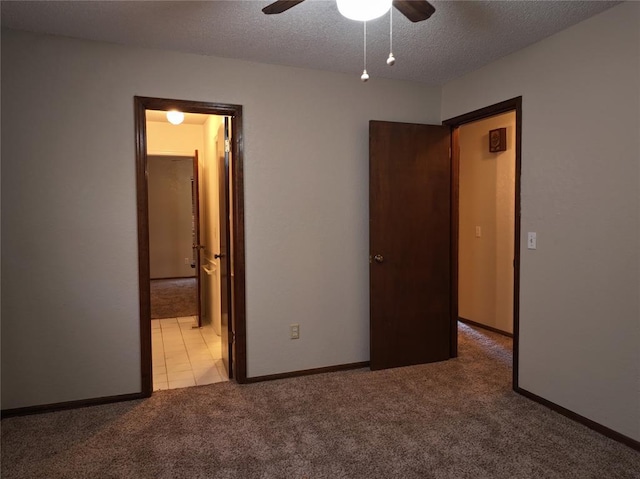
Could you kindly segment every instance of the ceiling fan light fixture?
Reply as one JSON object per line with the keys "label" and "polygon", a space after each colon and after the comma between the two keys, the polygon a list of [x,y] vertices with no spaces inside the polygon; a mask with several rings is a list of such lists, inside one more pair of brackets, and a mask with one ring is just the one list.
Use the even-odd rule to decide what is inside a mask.
{"label": "ceiling fan light fixture", "polygon": [[184,113],[174,110],[170,110],[172,111],[167,111],[166,115],[169,122],[174,125],[178,125],[182,123],[184,120]]}
{"label": "ceiling fan light fixture", "polygon": [[369,21],[380,17],[389,11],[392,5],[392,0],[337,0],[337,5],[338,9],[343,16],[349,19],[359,21]]}

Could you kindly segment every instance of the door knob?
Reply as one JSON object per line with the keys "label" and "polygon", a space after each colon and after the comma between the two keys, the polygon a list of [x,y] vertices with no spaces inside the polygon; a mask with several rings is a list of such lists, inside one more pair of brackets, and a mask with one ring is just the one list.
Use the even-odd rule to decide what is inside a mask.
{"label": "door knob", "polygon": [[382,255],[378,254],[374,256],[374,260],[378,263],[383,263],[384,259]]}
{"label": "door knob", "polygon": [[224,254],[214,254],[214,259],[217,259],[222,258],[226,255]]}

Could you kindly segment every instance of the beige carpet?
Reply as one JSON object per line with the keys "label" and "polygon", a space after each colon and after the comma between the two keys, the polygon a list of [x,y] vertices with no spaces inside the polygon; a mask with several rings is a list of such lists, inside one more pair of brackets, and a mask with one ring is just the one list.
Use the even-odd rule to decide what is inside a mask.
{"label": "beige carpet", "polygon": [[197,314],[197,300],[196,279],[195,278],[186,278],[154,280],[150,280],[151,294],[151,319],[170,318],[192,316]]}
{"label": "beige carpet", "polygon": [[460,325],[460,358],[441,363],[373,372],[365,370],[326,374],[240,386],[231,382],[155,393],[151,399],[2,420],[2,478],[245,478],[424,478],[445,479],[476,478],[556,478],[603,479],[640,477],[640,454],[515,393],[510,390],[511,366],[510,339]]}

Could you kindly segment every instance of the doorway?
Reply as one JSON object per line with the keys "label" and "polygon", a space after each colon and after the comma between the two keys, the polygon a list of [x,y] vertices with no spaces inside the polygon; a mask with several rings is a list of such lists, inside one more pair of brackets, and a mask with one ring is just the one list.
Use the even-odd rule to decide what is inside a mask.
{"label": "doorway", "polygon": [[[195,201],[197,200],[193,186],[193,178],[194,156],[159,155],[159,148],[154,148],[155,135],[148,136],[148,184],[150,271],[151,295],[151,319],[153,324],[162,319],[190,317],[196,316],[198,322],[200,314],[197,304],[197,282],[194,253],[192,245],[196,243],[193,217]],[[152,118],[148,118],[148,130],[154,130],[156,125]],[[173,133],[179,143],[181,130]],[[158,127],[166,126],[159,122]]]}
{"label": "doorway", "polygon": [[[511,174],[513,188],[510,226],[512,234],[507,254],[513,260],[500,263],[501,276],[507,269],[511,273],[507,293],[501,292],[500,301],[512,309],[513,333],[513,388],[517,388],[519,332],[520,196],[521,148],[521,97],[444,121],[442,126],[373,121],[369,123],[370,198],[369,205],[370,259],[370,364],[372,369],[382,369],[444,360],[458,356],[460,215],[460,130],[463,125],[510,112],[515,112],[515,123],[510,127],[515,137],[515,164]],[[483,236],[480,224],[477,235]]]}
{"label": "doorway", "polygon": [[[211,273],[219,274],[220,292],[215,294],[220,306],[219,330],[223,363],[228,377],[245,383],[246,375],[245,312],[244,227],[242,121],[242,106],[234,105],[141,97],[135,97],[136,168],[138,216],[140,308],[142,393],[148,397],[153,391],[152,360],[152,329],[157,333],[151,323],[151,263],[149,182],[150,166],[156,155],[172,156],[178,165],[180,160],[191,160],[193,167],[191,181],[192,209],[190,213],[192,254],[187,256],[183,250],[180,259],[191,268],[199,284],[196,301],[199,313],[191,317],[173,318],[175,325],[166,323],[167,331],[172,328],[184,335],[196,335],[207,326],[213,328],[215,311],[211,303],[212,291]],[[149,150],[151,129],[146,121],[156,113],[165,114],[173,109],[186,115],[223,117],[216,137],[223,135],[222,152],[211,156],[215,160],[208,162],[207,171],[216,170],[217,183],[215,193],[199,192],[205,161],[200,151],[182,152],[162,146],[162,142],[156,143]],[[219,226],[219,241],[215,247],[203,245],[201,239],[212,224],[211,215],[199,213],[207,212],[219,190],[220,212],[214,220]],[[213,126],[199,136],[204,143],[211,139]]]}
{"label": "doorway", "polygon": [[[457,329],[461,308],[467,314],[487,315],[487,310],[500,318],[497,323],[486,325],[487,321],[474,321],[487,329],[508,334],[508,311],[504,311],[505,302],[512,311],[513,361],[513,390],[518,388],[519,311],[520,245],[521,169],[522,97],[518,97],[444,121],[451,129],[452,158],[451,231],[452,250],[451,257],[452,286],[451,323],[451,344],[452,356],[457,356],[458,337]],[[477,279],[471,271],[460,269],[461,254],[465,261],[471,254],[483,237],[483,226],[478,215],[474,215],[470,204],[482,196],[468,191],[461,192],[461,188],[469,188],[473,185],[461,173],[461,146],[465,141],[461,136],[461,128],[483,120],[493,119],[497,121],[483,123],[487,126],[486,139],[487,163],[482,166],[495,169],[490,173],[495,180],[500,174],[508,178],[512,173],[498,172],[497,154],[503,150],[490,145],[490,131],[500,130],[500,119],[509,122],[509,112],[513,115],[513,143],[514,156],[512,193],[506,187],[504,195],[512,195],[513,200],[512,207],[501,205],[502,211],[485,220],[491,225],[489,231],[502,230],[502,243],[506,236],[513,244],[501,244],[494,235],[490,248],[479,254],[490,255],[484,262],[492,262],[494,285],[497,281],[502,283],[498,292],[495,287],[491,289],[493,307],[476,300],[469,291],[462,291],[463,287],[469,289]],[[499,214],[503,220],[499,226],[495,219]],[[506,224],[513,231],[504,231]],[[461,223],[466,230],[461,232]],[[494,195],[498,186],[494,184]],[[505,214],[512,217],[505,219]],[[497,251],[499,245],[502,251]]]}
{"label": "doorway", "polygon": [[[176,125],[168,121],[166,112],[147,110],[148,195],[152,344],[152,382],[154,391],[204,385],[228,380],[228,374],[222,361],[222,347],[220,325],[220,291],[218,262],[212,260],[213,252],[220,250],[217,241],[217,227],[213,227],[212,217],[217,221],[219,205],[205,194],[218,185],[210,177],[209,164],[217,165],[215,143],[224,143],[224,133],[219,140],[216,127],[223,122],[223,117],[192,113],[184,114],[183,122]],[[166,155],[166,150],[185,148],[185,156]],[[205,132],[213,134],[212,141],[203,144]],[[190,155],[188,149],[195,149]]]}
{"label": "doorway", "polygon": [[[460,322],[507,336],[513,336],[513,281],[515,201],[515,113],[511,111],[459,126],[459,228],[458,245],[459,267],[458,314]],[[489,143],[492,134],[496,144]]]}

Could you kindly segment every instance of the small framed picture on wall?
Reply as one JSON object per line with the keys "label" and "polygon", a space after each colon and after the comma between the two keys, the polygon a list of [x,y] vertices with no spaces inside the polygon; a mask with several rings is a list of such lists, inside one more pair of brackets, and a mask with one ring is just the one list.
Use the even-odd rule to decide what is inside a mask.
{"label": "small framed picture on wall", "polygon": [[506,128],[497,128],[499,129],[489,130],[489,152],[497,152],[506,151],[507,148],[506,143]]}

